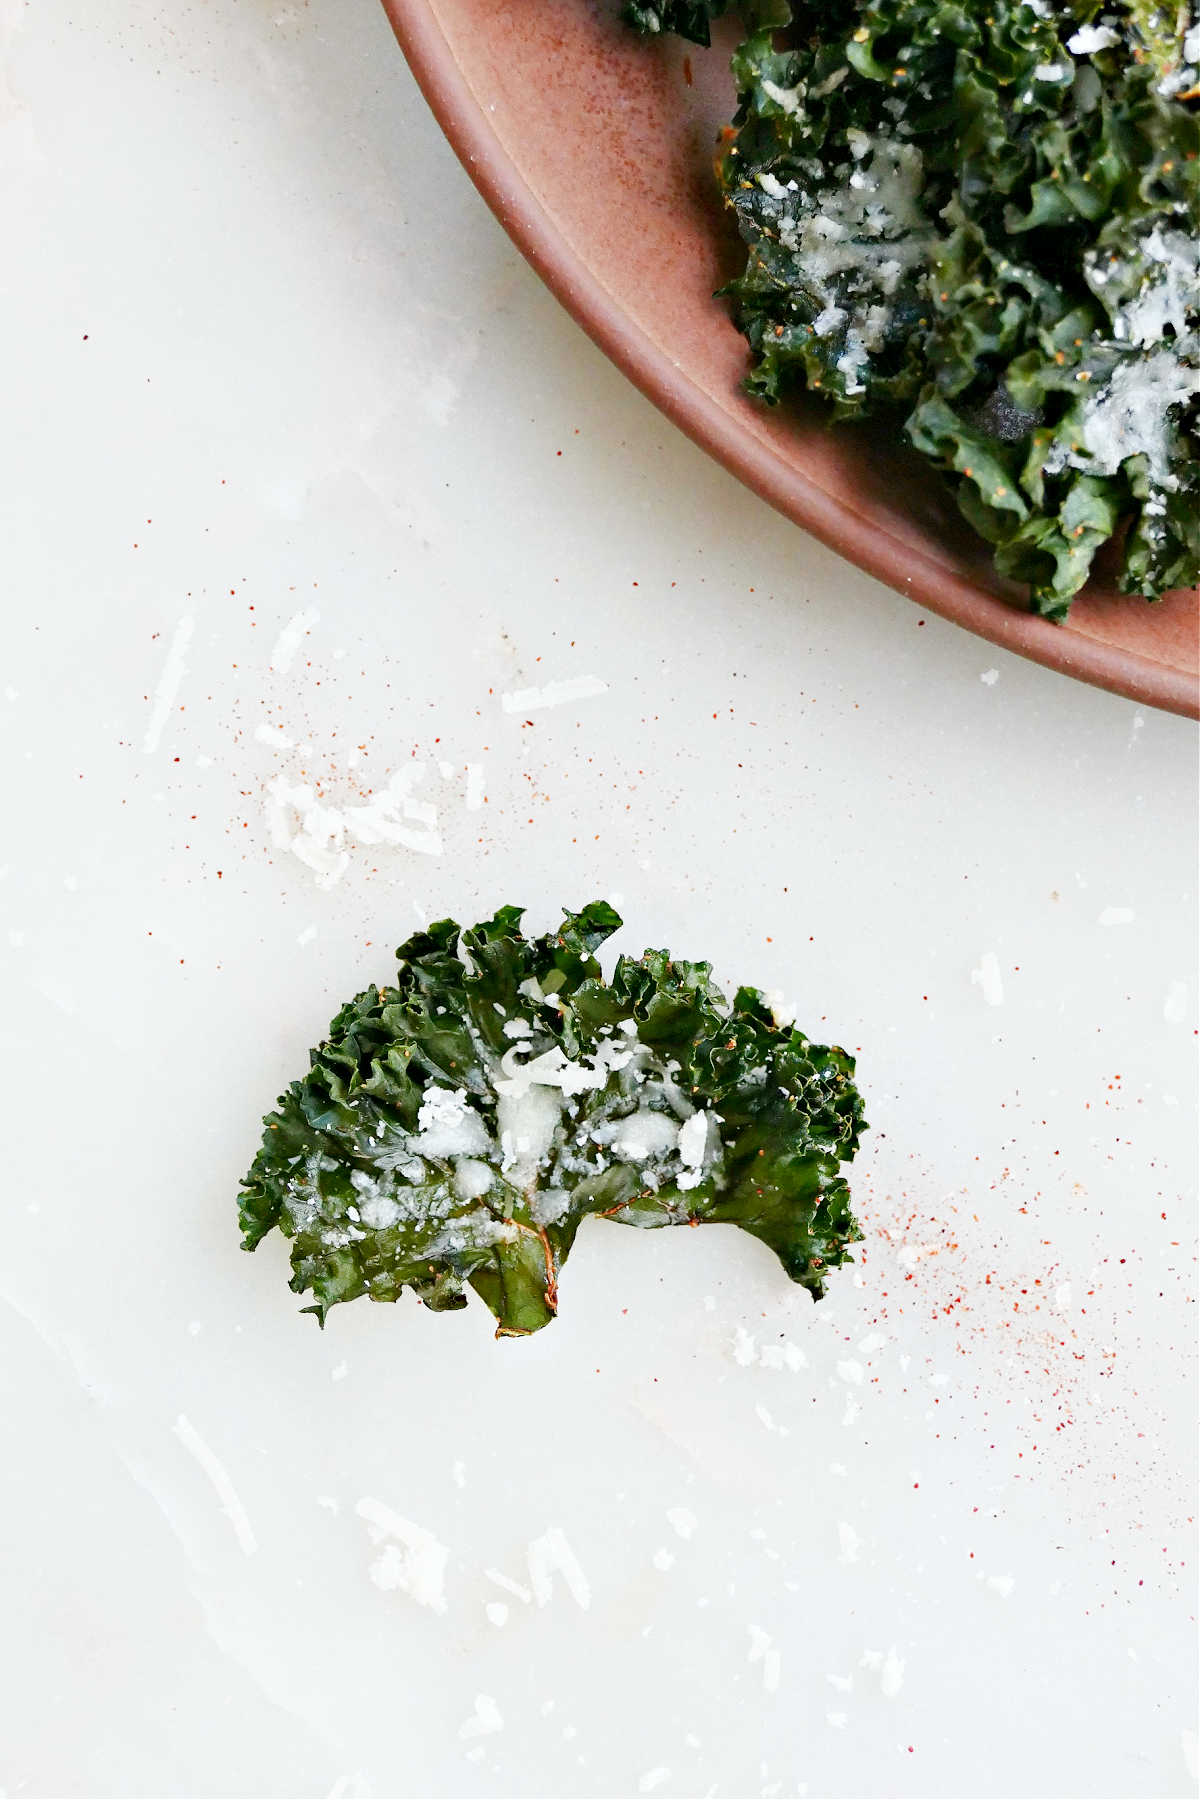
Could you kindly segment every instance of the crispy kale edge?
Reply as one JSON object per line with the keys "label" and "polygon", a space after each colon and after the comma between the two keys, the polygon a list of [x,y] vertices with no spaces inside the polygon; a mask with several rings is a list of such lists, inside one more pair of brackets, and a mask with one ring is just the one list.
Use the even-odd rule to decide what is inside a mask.
{"label": "crispy kale edge", "polygon": [[731,11],[738,13],[747,30],[786,25],[792,14],[787,0],[726,0],[624,0],[620,15],[626,22],[645,35],[674,34],[705,47],[711,44],[711,25]]}
{"label": "crispy kale edge", "polygon": [[[291,1240],[292,1289],[314,1295],[311,1310],[322,1324],[331,1306],[362,1296],[393,1302],[407,1286],[433,1311],[465,1306],[467,1284],[479,1292],[498,1320],[498,1335],[525,1335],[549,1323],[558,1310],[558,1277],[582,1218],[590,1213],[643,1227],[715,1222],[739,1225],[774,1250],[790,1278],[821,1298],[827,1271],[851,1260],[848,1247],[861,1236],[839,1166],[853,1157],[865,1124],[851,1055],[776,1024],[756,989],[741,987],[730,1006],[712,982],[707,963],[679,961],[656,949],[620,960],[606,981],[594,953],[622,922],[611,906],[599,901],[565,917],[558,932],[527,939],[519,928],[523,910],[508,906],[469,931],[442,920],[402,945],[394,984],[368,988],[337,1013],[302,1079],[293,1082],[264,1121],[263,1143],[241,1188],[240,1219],[244,1249],[252,1250],[276,1227]],[[693,1104],[715,1114],[724,1148],[719,1168],[688,1190],[646,1186],[636,1165],[615,1161],[592,1177],[576,1180],[562,1216],[539,1224],[536,1186],[524,1193],[500,1178],[482,1202],[495,1219],[492,1242],[422,1240],[401,1227],[347,1230],[347,1211],[376,1171],[374,1146],[386,1135],[415,1132],[424,1092],[431,1084],[461,1091],[492,1124],[489,1064],[513,1048],[504,1022],[538,1013],[537,1028],[576,1063],[629,1021],[634,1041],[679,1067],[675,1079]],[[428,1191],[444,1204],[454,1185],[450,1162],[425,1157]],[[298,1169],[309,1173],[304,1207],[292,1199]],[[581,1103],[612,1107],[611,1089]],[[530,978],[550,1003],[528,999]]]}

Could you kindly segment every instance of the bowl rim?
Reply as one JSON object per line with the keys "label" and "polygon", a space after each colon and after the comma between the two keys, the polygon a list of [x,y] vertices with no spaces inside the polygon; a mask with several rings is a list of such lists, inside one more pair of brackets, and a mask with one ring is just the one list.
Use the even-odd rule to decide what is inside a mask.
{"label": "bowl rim", "polygon": [[451,146],[494,215],[550,291],[604,353],[666,417],[756,494],[853,564],[930,611],[995,644],[1069,676],[1161,710],[1200,719],[1200,681],[1175,666],[1052,623],[993,596],[911,543],[901,543],[880,523],[830,495],[745,430],[641,329],[563,237],[486,117],[441,27],[433,0],[381,0],[419,88]]}

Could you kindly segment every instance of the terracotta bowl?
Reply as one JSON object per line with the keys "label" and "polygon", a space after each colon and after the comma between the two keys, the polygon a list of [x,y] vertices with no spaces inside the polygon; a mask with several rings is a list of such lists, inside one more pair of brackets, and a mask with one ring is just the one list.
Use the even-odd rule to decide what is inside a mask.
{"label": "terracotta bowl", "polygon": [[498,219],[558,298],[602,349],[673,421],[757,493],[851,561],[926,607],[999,644],[1060,671],[1166,710],[1200,717],[1200,613],[1195,592],[1180,591],[1153,606],[1090,586],[1075,603],[1068,626],[1056,627],[1023,611],[1022,591],[994,575],[987,550],[962,522],[937,474],[892,437],[858,425],[830,428],[823,405],[804,399],[770,411],[740,392],[747,348],[714,291],[738,265],[738,246],[715,190],[710,158],[716,133],[733,111],[726,31],[708,52],[668,39],[643,41],[618,22],[616,0],[383,0],[417,80],[445,133]]}

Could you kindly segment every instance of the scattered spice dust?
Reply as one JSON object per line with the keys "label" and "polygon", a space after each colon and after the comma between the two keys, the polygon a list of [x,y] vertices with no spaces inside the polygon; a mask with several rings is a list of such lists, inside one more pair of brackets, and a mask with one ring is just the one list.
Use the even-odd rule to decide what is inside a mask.
{"label": "scattered spice dust", "polygon": [[[972,1433],[1014,1483],[1051,1480],[1065,1489],[1070,1517],[1107,1517],[1114,1528],[1138,1530],[1145,1489],[1178,1490],[1179,1526],[1190,1539],[1188,1477],[1163,1443],[1164,1416],[1155,1372],[1163,1362],[1186,1371],[1194,1346],[1130,1343],[1130,1320],[1152,1340],[1169,1284],[1195,1304],[1195,1266],[1160,1203],[1148,1215],[1144,1245],[1091,1237],[1090,1254],[1080,1255],[1082,1185],[1068,1199],[1069,1233],[1055,1232],[1064,1212],[1064,1194],[1024,1190],[1009,1166],[986,1185],[931,1201],[936,1178],[909,1176],[902,1191],[876,1192],[868,1170],[856,1186],[856,1209],[866,1239],[857,1252],[869,1316],[892,1355],[869,1360],[865,1387],[896,1387],[894,1337],[914,1352],[901,1376],[901,1390],[930,1394],[934,1440]],[[1070,1235],[1071,1252],[1058,1249],[1058,1235]]]}

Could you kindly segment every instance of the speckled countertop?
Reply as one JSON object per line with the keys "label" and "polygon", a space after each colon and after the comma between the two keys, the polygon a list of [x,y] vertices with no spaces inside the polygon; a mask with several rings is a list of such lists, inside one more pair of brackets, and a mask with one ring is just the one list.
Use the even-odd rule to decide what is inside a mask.
{"label": "speckled countertop", "polygon": [[[870,582],[766,510],[671,429],[584,340],[511,249],[438,136],[373,0],[0,3],[0,163],[4,171],[5,836],[0,927],[10,1123],[0,1353],[6,1452],[0,1488],[0,1789],[12,1796],[1180,1796],[1195,1790],[1195,730],[998,653]],[[265,1110],[343,998],[388,972],[392,949],[422,919],[524,901],[537,927],[594,895],[620,905],[626,949],[661,943],[793,998],[802,1026],[855,1047],[873,1129],[852,1176],[867,1241],[816,1308],[744,1234],[585,1227],[564,1278],[564,1317],[535,1340],[493,1343],[486,1313],[347,1307],[321,1335],[285,1289],[282,1245],[240,1255],[232,1203]],[[368,803],[392,781],[411,803],[407,841],[334,855],[304,788],[330,810]]]}

